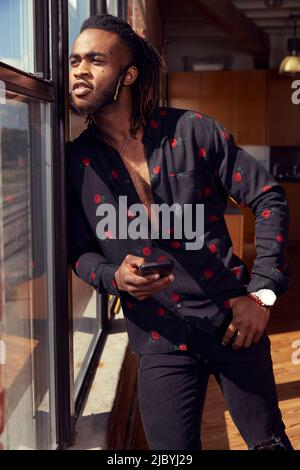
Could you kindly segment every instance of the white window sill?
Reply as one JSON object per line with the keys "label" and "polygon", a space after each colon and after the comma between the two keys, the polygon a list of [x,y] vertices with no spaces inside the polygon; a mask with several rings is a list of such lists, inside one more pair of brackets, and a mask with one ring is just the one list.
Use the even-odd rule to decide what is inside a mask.
{"label": "white window sill", "polygon": [[126,350],[128,343],[128,337],[125,326],[122,310],[121,309],[112,322],[112,329],[108,334],[96,373],[88,394],[86,402],[78,419],[76,425],[76,436],[74,444],[66,450],[106,450],[107,425],[110,414],[112,410],[116,394],[120,373],[125,356]]}

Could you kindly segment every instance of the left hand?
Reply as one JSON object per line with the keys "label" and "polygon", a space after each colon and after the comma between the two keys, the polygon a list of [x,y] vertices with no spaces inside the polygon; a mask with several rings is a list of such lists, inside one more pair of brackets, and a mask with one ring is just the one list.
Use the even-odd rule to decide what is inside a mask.
{"label": "left hand", "polygon": [[240,349],[242,346],[247,348],[251,346],[252,342],[257,343],[263,335],[270,318],[270,310],[267,310],[251,299],[247,296],[242,296],[229,299],[229,300],[233,313],[233,318],[231,323],[228,327],[222,341],[222,345],[227,345],[235,333],[237,332],[237,336],[232,344],[233,349]]}

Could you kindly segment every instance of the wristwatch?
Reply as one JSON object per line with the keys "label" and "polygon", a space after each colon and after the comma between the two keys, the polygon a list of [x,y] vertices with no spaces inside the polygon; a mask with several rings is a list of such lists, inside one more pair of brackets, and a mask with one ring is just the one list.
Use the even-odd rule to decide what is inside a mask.
{"label": "wristwatch", "polygon": [[253,300],[257,299],[260,304],[265,307],[268,308],[272,307],[275,303],[277,298],[276,294],[270,289],[261,289],[255,292],[251,292],[249,295],[251,298],[255,297]]}

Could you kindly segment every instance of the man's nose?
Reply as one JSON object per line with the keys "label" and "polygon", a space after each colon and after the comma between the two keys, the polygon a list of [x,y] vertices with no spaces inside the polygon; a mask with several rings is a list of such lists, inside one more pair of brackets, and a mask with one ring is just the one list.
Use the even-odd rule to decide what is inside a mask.
{"label": "man's nose", "polygon": [[82,61],[78,66],[74,72],[74,74],[75,78],[79,78],[83,76],[91,76],[91,73],[89,69],[88,64],[84,61]]}

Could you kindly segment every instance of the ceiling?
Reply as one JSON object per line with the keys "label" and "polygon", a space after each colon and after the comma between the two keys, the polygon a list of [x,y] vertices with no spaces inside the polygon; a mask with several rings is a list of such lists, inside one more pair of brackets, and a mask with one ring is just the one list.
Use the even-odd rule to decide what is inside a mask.
{"label": "ceiling", "polygon": [[[294,12],[300,15],[300,0],[287,0],[283,1],[283,5],[279,7],[266,7],[264,0],[232,0],[236,7],[244,13],[247,17],[253,21],[265,31],[270,34],[288,35],[293,33],[292,24],[288,18],[291,12]],[[299,19],[299,34],[300,32],[300,17]]]}
{"label": "ceiling", "polygon": [[[198,3],[191,0],[159,0],[159,4],[161,12],[166,39],[171,38],[193,38],[209,37],[213,36],[218,37],[227,35],[195,4]],[[267,7],[264,0],[230,0],[235,7],[264,31],[271,35],[292,35],[293,30],[291,21],[288,20],[289,13],[294,12],[300,15],[300,0],[284,0],[282,7]],[[300,18],[299,20],[299,34],[300,32]]]}

